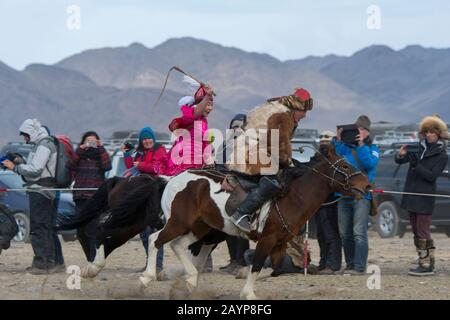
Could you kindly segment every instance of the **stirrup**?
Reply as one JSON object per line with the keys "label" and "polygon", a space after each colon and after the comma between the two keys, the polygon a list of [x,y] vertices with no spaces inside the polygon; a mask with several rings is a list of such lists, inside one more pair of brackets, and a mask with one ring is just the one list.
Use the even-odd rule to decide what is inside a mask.
{"label": "stirrup", "polygon": [[248,228],[245,227],[240,224],[243,219],[250,216],[247,214],[244,215],[240,217],[240,218],[236,220],[232,217],[232,220],[236,227],[242,231],[242,232],[249,233],[252,231],[251,224],[249,220],[248,223]]}

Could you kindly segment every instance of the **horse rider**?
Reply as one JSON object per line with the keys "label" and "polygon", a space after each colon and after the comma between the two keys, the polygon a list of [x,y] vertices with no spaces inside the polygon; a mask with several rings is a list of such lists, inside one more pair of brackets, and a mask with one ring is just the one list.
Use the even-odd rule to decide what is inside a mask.
{"label": "horse rider", "polygon": [[201,84],[195,93],[193,97],[188,96],[181,99],[178,104],[180,107],[181,117],[173,119],[169,126],[169,130],[175,133],[177,129],[185,129],[187,134],[179,136],[175,143],[169,152],[167,167],[164,174],[168,176],[174,176],[189,169],[197,169],[214,160],[212,155],[208,156],[211,152],[210,141],[197,141],[196,132],[201,133],[200,137],[204,137],[208,129],[208,116],[213,110],[214,105],[213,96],[213,88],[209,85]]}
{"label": "horse rider", "polygon": [[[264,203],[274,197],[281,189],[281,182],[279,177],[282,170],[290,165],[292,154],[291,140],[300,120],[306,116],[307,111],[312,110],[313,104],[313,100],[309,92],[302,88],[297,88],[293,94],[269,99],[265,104],[249,113],[243,135],[245,140],[246,132],[251,144],[253,138],[253,142],[259,154],[264,154],[271,158],[271,165],[262,164],[259,156],[253,164],[251,155],[252,149],[244,146],[246,150],[242,150],[243,144],[237,143],[233,152],[238,156],[244,152],[245,156],[245,163],[232,163],[235,159],[232,154],[231,163],[226,164],[228,169],[241,172],[253,176],[261,176],[258,183],[258,187],[251,191],[246,198],[235,211],[231,217],[231,221],[242,231],[246,233],[251,232],[251,217]],[[254,133],[262,129],[267,129],[267,139],[269,142],[265,148],[259,138],[254,137]],[[271,134],[274,129],[279,131],[279,142],[278,146],[272,146],[270,143]],[[276,168],[271,168],[274,160],[276,163]],[[278,147],[278,157],[275,156],[276,152],[275,147]]]}

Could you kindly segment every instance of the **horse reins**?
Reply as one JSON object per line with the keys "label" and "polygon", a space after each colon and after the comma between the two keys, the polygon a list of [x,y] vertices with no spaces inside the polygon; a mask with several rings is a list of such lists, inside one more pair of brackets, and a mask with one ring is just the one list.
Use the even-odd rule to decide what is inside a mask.
{"label": "horse reins", "polygon": [[[336,183],[342,186],[346,190],[350,190],[350,185],[349,180],[353,177],[357,175],[365,175],[359,170],[349,174],[341,169],[336,165],[344,160],[345,162],[344,158],[340,158],[333,163],[315,148],[314,147],[306,146],[312,149],[318,153],[323,158],[327,161],[330,167],[334,169],[332,177],[314,168],[300,162],[297,163],[303,166],[324,177],[327,179],[331,180],[332,184]],[[275,207],[279,217],[282,224],[282,228],[295,237],[295,234],[291,231],[289,227],[284,220],[284,219],[279,208],[277,200],[275,200]],[[336,173],[339,173],[343,175],[345,179],[345,184],[335,179]],[[339,198],[333,201],[327,203],[323,203],[322,206],[327,206],[335,203],[339,201],[343,197],[339,197]]]}
{"label": "horse reins", "polygon": [[[322,158],[326,160],[330,166],[330,167],[334,169],[332,177],[314,168],[300,162],[297,162],[301,165],[315,172],[332,181],[332,186],[334,182],[342,186],[346,191],[350,189],[350,185],[349,180],[353,177],[357,175],[365,175],[359,170],[354,172],[350,174],[340,169],[337,165],[339,163],[343,161],[345,161],[344,158],[337,159],[333,164],[330,160],[320,153],[320,151],[313,147],[309,146],[304,146],[310,148],[317,152]],[[335,179],[336,173],[339,173],[343,175],[345,179],[345,184]]]}

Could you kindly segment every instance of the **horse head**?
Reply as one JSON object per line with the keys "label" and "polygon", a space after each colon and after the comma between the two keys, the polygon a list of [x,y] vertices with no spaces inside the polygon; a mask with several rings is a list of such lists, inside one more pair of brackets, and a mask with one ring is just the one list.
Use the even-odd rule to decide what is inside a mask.
{"label": "horse head", "polygon": [[328,153],[323,157],[325,161],[322,161],[322,168],[326,168],[324,172],[321,172],[329,179],[329,184],[335,192],[338,192],[345,196],[349,196],[359,200],[363,198],[367,195],[370,189],[370,182],[366,174],[362,172],[349,163],[342,157],[337,155],[334,144],[328,147]]}

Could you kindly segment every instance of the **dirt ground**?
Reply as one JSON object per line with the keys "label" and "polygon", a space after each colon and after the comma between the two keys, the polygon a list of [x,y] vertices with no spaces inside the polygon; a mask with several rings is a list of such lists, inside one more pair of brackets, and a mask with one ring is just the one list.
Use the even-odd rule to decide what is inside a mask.
{"label": "dirt ground", "polygon": [[[133,239],[117,250],[108,258],[106,268],[94,279],[81,279],[81,289],[69,290],[66,284],[69,274],[62,273],[49,275],[30,275],[23,270],[31,264],[32,252],[31,245],[14,243],[10,249],[2,252],[0,256],[0,299],[169,299],[170,297],[192,299],[239,299],[239,293],[245,281],[219,271],[219,267],[228,264],[228,255],[225,243],[221,244],[213,254],[214,271],[201,276],[198,290],[189,296],[180,287],[180,280],[154,281],[146,290],[140,287],[138,270],[144,266],[145,262],[144,250],[139,240]],[[381,273],[379,289],[369,289],[367,283],[376,284],[370,274],[363,276],[339,275],[306,275],[298,274],[284,275],[274,278],[269,276],[271,269],[265,269],[256,285],[256,294],[263,299],[382,299],[450,299],[450,239],[443,234],[435,234],[437,275],[433,277],[412,277],[407,275],[407,270],[412,267],[415,256],[411,233],[407,233],[404,238],[381,239],[371,231],[370,238],[369,264],[378,266]],[[67,266],[73,265],[84,266],[85,260],[79,242],[62,243]],[[168,247],[165,252],[165,266],[174,268],[180,265]],[[310,240],[313,262],[317,264],[319,251],[316,240]]]}

